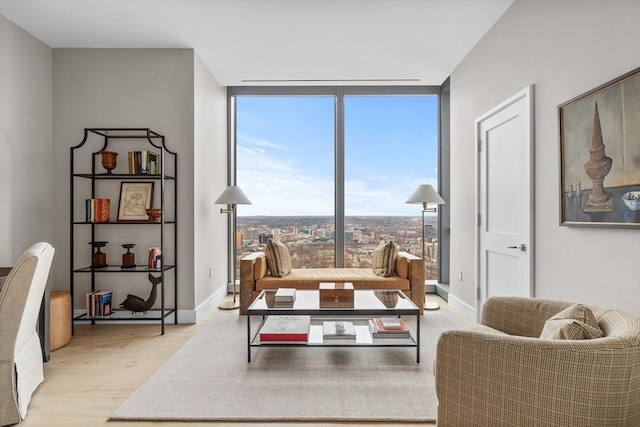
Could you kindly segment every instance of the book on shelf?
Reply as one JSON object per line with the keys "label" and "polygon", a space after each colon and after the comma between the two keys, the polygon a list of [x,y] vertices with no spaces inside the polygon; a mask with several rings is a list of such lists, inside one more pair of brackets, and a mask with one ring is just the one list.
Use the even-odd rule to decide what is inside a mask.
{"label": "book on shelf", "polygon": [[380,321],[385,329],[399,330],[403,329],[404,321],[400,321],[403,320],[397,317],[382,317],[381,316]]}
{"label": "book on shelf", "polygon": [[85,199],[85,218],[86,222],[94,223],[101,222],[108,222],[110,219],[110,199],[102,198],[95,198],[91,199]]}
{"label": "book on shelf", "polygon": [[274,298],[274,303],[276,307],[292,307],[294,303],[296,294],[296,288],[278,288],[275,293]]}
{"label": "book on shelf", "polygon": [[356,333],[355,328],[353,322],[347,321],[323,321],[323,335],[324,339],[351,339],[356,337]]}
{"label": "book on shelf", "polygon": [[161,269],[162,267],[162,255],[161,248],[159,247],[151,247],[149,250],[149,260],[148,265],[150,269]]}
{"label": "book on shelf", "polygon": [[155,175],[160,173],[160,156],[158,153],[151,151],[146,150],[142,151],[128,151],[128,164],[129,174],[133,174],[137,175],[142,174],[146,174]]}
{"label": "book on shelf", "polygon": [[386,328],[382,322],[381,318],[374,318],[369,320],[369,328],[374,338],[408,338],[410,335],[410,331],[404,320],[400,318],[397,318],[400,328]]}
{"label": "book on shelf", "polygon": [[261,342],[304,343],[308,342],[308,337],[310,326],[310,316],[273,315],[268,316],[260,330],[259,336]]}
{"label": "book on shelf", "polygon": [[112,314],[112,301],[113,291],[93,291],[86,294],[86,300],[87,316],[92,317],[100,317],[107,316]]}

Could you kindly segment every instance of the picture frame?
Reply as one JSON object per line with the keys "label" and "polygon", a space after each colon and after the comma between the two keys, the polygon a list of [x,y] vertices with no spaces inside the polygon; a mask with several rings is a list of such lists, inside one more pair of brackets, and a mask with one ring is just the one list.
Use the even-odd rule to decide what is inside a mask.
{"label": "picture frame", "polygon": [[640,228],[640,67],[631,71],[558,106],[560,161],[560,226],[573,226]]}
{"label": "picture frame", "polygon": [[121,187],[120,192],[117,221],[149,221],[146,209],[150,208],[153,198],[154,182],[121,182]]}

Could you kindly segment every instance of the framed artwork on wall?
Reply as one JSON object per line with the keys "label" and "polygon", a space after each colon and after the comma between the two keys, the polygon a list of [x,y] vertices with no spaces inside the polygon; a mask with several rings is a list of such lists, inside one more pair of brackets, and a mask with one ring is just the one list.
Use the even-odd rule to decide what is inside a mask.
{"label": "framed artwork on wall", "polygon": [[153,194],[154,182],[121,182],[121,186],[118,211],[118,221],[149,221],[146,209],[150,208],[153,198]]}
{"label": "framed artwork on wall", "polygon": [[560,225],[571,226],[620,227],[640,229],[640,67],[558,106],[559,116],[560,160]]}

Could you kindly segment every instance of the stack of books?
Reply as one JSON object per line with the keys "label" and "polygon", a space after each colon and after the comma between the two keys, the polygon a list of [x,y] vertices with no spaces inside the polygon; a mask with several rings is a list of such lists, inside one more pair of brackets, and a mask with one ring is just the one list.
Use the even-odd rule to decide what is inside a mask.
{"label": "stack of books", "polygon": [[133,174],[137,175],[142,174],[146,174],[155,175],[160,173],[160,155],[152,151],[130,151],[128,154],[128,166],[129,174]]}
{"label": "stack of books", "polygon": [[356,339],[356,333],[355,328],[353,323],[348,321],[323,321],[323,339]]}
{"label": "stack of books", "polygon": [[85,210],[86,222],[92,223],[99,222],[108,222],[110,219],[110,199],[102,198],[96,198],[92,199],[85,199]]}
{"label": "stack of books", "polygon": [[94,291],[86,294],[86,299],[87,317],[98,317],[107,316],[112,314],[112,299],[113,291]]}
{"label": "stack of books", "polygon": [[275,294],[275,307],[293,307],[295,299],[295,294],[296,288],[278,288]]}
{"label": "stack of books", "polygon": [[151,247],[149,250],[149,260],[148,265],[150,269],[161,269],[162,267],[162,255],[161,248],[159,247]]}
{"label": "stack of books", "polygon": [[310,316],[288,316],[290,315],[276,316],[267,316],[264,324],[261,328],[259,334],[261,342],[272,343],[304,343],[308,342],[308,336],[310,328]]}
{"label": "stack of books", "polygon": [[408,327],[402,318],[394,317],[382,317],[380,318],[374,318],[369,320],[369,327],[372,334],[373,338],[410,338],[410,332]]}

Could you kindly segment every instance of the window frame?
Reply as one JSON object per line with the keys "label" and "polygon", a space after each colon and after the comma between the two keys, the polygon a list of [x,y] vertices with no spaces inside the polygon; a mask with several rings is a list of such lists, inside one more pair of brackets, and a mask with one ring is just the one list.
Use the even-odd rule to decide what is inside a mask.
{"label": "window frame", "polygon": [[[343,267],[345,256],[345,195],[344,191],[345,177],[345,147],[344,96],[421,95],[438,95],[438,181],[439,193],[446,202],[449,198],[449,79],[441,86],[234,86],[227,89],[228,123],[227,129],[228,185],[235,185],[237,164],[236,159],[236,97],[244,96],[333,96],[335,104],[335,163],[334,189],[335,197],[334,215],[335,227],[335,267]],[[448,205],[440,205],[438,212],[438,283],[449,284],[449,212]],[[228,233],[233,233],[230,225]],[[229,251],[229,260],[232,255]]]}

